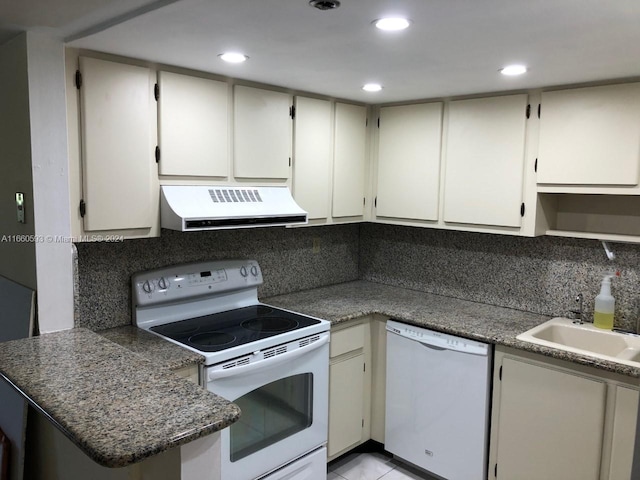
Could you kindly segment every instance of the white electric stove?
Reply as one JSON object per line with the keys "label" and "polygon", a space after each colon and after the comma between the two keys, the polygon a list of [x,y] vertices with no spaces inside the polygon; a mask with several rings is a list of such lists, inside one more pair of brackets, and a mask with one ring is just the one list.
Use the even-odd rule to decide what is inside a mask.
{"label": "white electric stove", "polygon": [[258,263],[253,260],[230,260],[179,265],[138,273],[132,277],[133,322],[139,327],[204,356],[205,360],[203,383],[207,389],[238,404],[242,412],[240,420],[222,431],[220,476],[224,480],[282,479],[294,470],[306,471],[306,478],[319,480],[326,477],[326,450],[328,414],[329,321],[316,318],[263,304],[258,301],[257,290],[264,280]]}

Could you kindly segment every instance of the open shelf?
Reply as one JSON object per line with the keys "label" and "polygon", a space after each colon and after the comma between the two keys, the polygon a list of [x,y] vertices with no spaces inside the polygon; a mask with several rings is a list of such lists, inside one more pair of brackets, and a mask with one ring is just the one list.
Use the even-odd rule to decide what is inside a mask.
{"label": "open shelf", "polygon": [[539,225],[545,234],[558,236],[599,239],[614,241],[640,243],[640,196],[618,195],[578,194],[555,193],[539,193],[540,221]]}

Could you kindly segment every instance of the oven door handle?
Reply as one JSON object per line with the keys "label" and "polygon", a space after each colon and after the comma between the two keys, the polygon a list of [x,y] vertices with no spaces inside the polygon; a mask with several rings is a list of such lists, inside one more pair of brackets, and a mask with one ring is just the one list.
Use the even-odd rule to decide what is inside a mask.
{"label": "oven door handle", "polygon": [[245,375],[258,370],[287,362],[306,354],[321,347],[329,342],[329,334],[320,336],[320,339],[303,347],[298,348],[290,352],[287,352],[268,359],[259,361],[245,365],[222,370],[213,370],[208,372],[207,376],[208,382],[222,378],[233,376]]}

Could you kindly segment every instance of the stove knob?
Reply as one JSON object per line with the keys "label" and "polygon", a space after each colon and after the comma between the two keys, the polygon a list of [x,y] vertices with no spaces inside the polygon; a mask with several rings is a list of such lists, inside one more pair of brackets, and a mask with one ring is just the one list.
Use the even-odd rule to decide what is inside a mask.
{"label": "stove knob", "polygon": [[259,276],[258,275],[258,270],[256,266],[255,265],[251,267],[251,274],[255,277]]}
{"label": "stove knob", "polygon": [[242,275],[240,276],[247,277],[248,273],[247,272],[246,267],[242,266],[240,269],[240,273]]}
{"label": "stove knob", "polygon": [[165,290],[168,288],[168,284],[165,278],[163,277],[161,277],[158,281],[158,287],[161,289]]}
{"label": "stove knob", "polygon": [[150,294],[154,290],[153,285],[150,281],[148,281],[148,280],[144,282],[142,286],[143,291]]}

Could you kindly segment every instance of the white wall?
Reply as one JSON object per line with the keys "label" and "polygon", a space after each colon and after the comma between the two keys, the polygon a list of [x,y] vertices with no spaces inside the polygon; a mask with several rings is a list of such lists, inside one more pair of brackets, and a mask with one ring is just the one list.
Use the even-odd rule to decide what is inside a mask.
{"label": "white wall", "polygon": [[35,243],[39,329],[42,333],[72,328],[74,324],[73,317],[73,270],[72,245],[70,241],[70,218],[65,83],[64,52],[62,41],[47,34],[28,32],[27,40],[28,77],[35,230],[36,237],[39,241]]}

